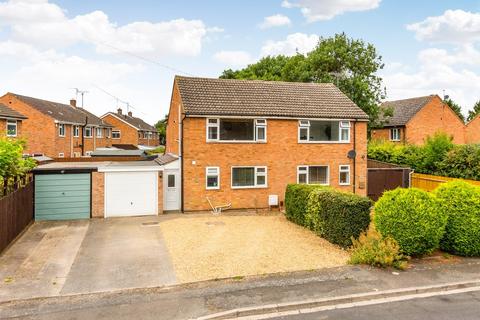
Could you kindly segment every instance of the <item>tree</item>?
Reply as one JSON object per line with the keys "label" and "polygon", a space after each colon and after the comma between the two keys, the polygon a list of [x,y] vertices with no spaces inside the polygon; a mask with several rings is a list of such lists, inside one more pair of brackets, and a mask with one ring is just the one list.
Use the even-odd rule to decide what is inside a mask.
{"label": "tree", "polygon": [[0,177],[1,183],[7,182],[7,184],[13,181],[26,175],[36,164],[34,160],[30,158],[23,158],[23,151],[26,145],[25,141],[21,140],[15,140],[4,138],[0,138]]}
{"label": "tree", "polygon": [[160,120],[156,122],[155,127],[157,130],[159,134],[159,140],[161,145],[165,145],[166,141],[166,127],[168,118],[168,114],[166,114],[163,120]]}
{"label": "tree", "polygon": [[465,116],[462,114],[460,105],[459,105],[452,100],[451,98],[447,97],[448,98],[444,99],[444,103],[446,103],[457,115],[464,123],[465,121]]}
{"label": "tree", "polygon": [[469,110],[468,115],[467,121],[471,121],[472,120],[479,114],[480,114],[480,100],[476,102],[472,110]]}
{"label": "tree", "polygon": [[382,79],[376,73],[384,67],[382,57],[378,55],[374,46],[361,40],[348,38],[345,33],[341,33],[329,38],[321,38],[315,48],[305,55],[299,54],[289,57],[281,55],[265,57],[243,69],[234,71],[230,69],[223,72],[220,78],[276,81],[333,83],[363,110],[369,115],[372,127],[379,120],[380,102],[385,96],[385,89],[382,85]]}

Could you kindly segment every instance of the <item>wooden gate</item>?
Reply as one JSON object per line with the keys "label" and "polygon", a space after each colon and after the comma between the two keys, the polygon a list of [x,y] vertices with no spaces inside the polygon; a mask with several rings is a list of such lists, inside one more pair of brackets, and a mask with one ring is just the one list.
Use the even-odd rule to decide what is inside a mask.
{"label": "wooden gate", "polygon": [[398,187],[402,187],[406,188],[409,187],[410,181],[409,182],[410,169],[376,161],[368,160],[368,186],[367,193],[368,197],[375,201],[386,191],[395,189]]}

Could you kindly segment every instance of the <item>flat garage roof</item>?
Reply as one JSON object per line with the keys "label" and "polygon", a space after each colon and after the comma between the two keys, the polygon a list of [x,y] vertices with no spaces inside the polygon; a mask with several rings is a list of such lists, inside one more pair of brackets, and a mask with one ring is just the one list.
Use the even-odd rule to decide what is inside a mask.
{"label": "flat garage roof", "polygon": [[83,171],[85,172],[92,171],[106,172],[111,171],[162,171],[164,168],[154,161],[105,161],[103,162],[56,162],[40,165],[33,170],[35,173],[63,171],[78,172]]}

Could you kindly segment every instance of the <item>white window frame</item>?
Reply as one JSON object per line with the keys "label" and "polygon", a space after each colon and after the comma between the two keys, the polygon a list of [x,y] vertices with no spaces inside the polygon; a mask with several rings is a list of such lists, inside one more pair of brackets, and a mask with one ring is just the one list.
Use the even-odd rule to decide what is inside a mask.
{"label": "white window frame", "polygon": [[[231,169],[231,188],[234,189],[253,189],[268,188],[268,170],[267,166],[232,166]],[[254,185],[252,186],[234,186],[233,183],[233,170],[236,168],[254,168]],[[258,185],[257,180],[258,176],[264,176],[265,178],[265,184],[263,185]],[[260,168],[265,169],[264,172],[258,172],[259,167]]]}
{"label": "white window frame", "polygon": [[[121,131],[119,130],[112,130],[112,139],[117,139],[121,139]],[[114,137],[114,132],[117,133],[117,131],[119,135],[118,138],[116,137]]]}
{"label": "white window frame", "polygon": [[[297,167],[297,184],[299,184],[299,178],[300,174],[306,174],[306,183],[304,184],[310,184],[309,177],[309,171],[310,167],[323,167],[327,168],[327,175],[326,173],[327,183],[325,184],[319,184],[317,185],[328,186],[330,185],[330,166],[328,165],[300,165],[298,166]],[[304,169],[302,168],[306,168],[306,170]]]}
{"label": "white window frame", "polygon": [[[9,137],[16,137],[18,133],[18,121],[16,120],[7,120],[6,123],[6,135]],[[9,125],[14,125],[15,129],[15,133],[13,134],[9,133]]]}
{"label": "white window frame", "polygon": [[[350,165],[339,165],[339,174],[338,179],[339,185],[344,186],[349,186],[350,184],[351,179],[350,178],[351,175],[350,170]],[[341,182],[341,173],[347,173],[347,182]]]}
{"label": "white window frame", "polygon": [[73,136],[75,137],[79,137],[80,130],[80,126],[76,125],[74,125],[73,128]]}
{"label": "white window frame", "polygon": [[110,138],[111,136],[111,128],[105,128],[106,132],[106,138]]}
{"label": "white window frame", "polygon": [[[347,120],[337,120],[333,119],[331,120],[315,119],[309,120],[311,119],[299,119],[298,122],[298,135],[297,137],[298,143],[327,144],[339,144],[350,143],[351,121]],[[338,136],[337,140],[333,141],[314,141],[310,140],[310,125],[311,127],[310,121],[338,121],[339,130],[338,131]],[[307,140],[301,140],[301,135],[300,133],[302,129],[307,131]],[[348,140],[342,140],[342,131],[348,131]]]}
{"label": "white window frame", "polygon": [[74,157],[81,157],[81,153],[79,152],[75,152],[73,153]]}
{"label": "white window frame", "polygon": [[[65,124],[58,124],[58,136],[61,137],[65,137]],[[62,132],[63,130],[63,134]]]}
{"label": "white window frame", "polygon": [[58,156],[60,158],[64,158],[64,156],[65,158],[64,153],[59,153]]}
{"label": "white window frame", "polygon": [[[207,142],[218,142],[219,140],[220,132],[220,119],[218,118],[206,118],[206,138]],[[217,130],[217,137],[218,138],[214,139],[209,138],[209,128],[216,128]],[[214,123],[210,123],[210,119],[211,120],[217,121]]]}
{"label": "white window frame", "polygon": [[[205,172],[205,185],[207,190],[219,190],[220,188],[220,167],[216,167],[214,166],[212,167],[206,167]],[[217,186],[209,187],[208,184],[208,177],[216,177],[217,179]],[[215,170],[216,172],[214,173],[210,173],[209,170]]]}
{"label": "white window frame", "polygon": [[401,137],[400,135],[401,133],[400,128],[391,128],[389,133],[390,137],[390,141],[394,141],[396,142],[401,141]]}
{"label": "white window frame", "polygon": [[91,153],[94,151],[86,151],[85,154],[87,156],[91,156]]}
{"label": "white window frame", "polygon": [[[254,137],[256,142],[267,142],[267,120],[265,119],[255,119],[254,126],[255,133],[255,137]],[[259,129],[263,129],[264,131],[264,139],[259,139],[258,137],[258,133]]]}
{"label": "white window frame", "polygon": [[[254,140],[220,140],[220,121],[223,119],[243,119],[245,118],[233,117],[226,118],[206,118],[206,142],[231,143],[267,143],[267,120],[263,118],[259,118],[251,119],[254,121],[253,130],[254,130],[253,134]],[[209,128],[217,128],[217,139],[209,139]],[[265,134],[265,139],[258,139],[258,128],[264,128]],[[210,120],[216,121],[214,123],[210,123]]]}
{"label": "white window frame", "polygon": [[96,130],[96,137],[99,138],[103,138],[103,129],[99,127],[97,127]]}
{"label": "white window frame", "polygon": [[[85,128],[84,126],[84,130],[83,134],[85,138],[92,138],[93,134],[92,127],[90,126],[86,126]],[[88,135],[86,135],[88,130],[90,130],[90,135],[86,136]]]}

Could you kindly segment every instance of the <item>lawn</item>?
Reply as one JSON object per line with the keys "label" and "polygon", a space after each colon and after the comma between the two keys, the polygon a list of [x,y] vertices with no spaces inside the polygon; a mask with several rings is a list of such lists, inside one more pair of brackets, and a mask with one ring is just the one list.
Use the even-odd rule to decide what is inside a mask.
{"label": "lawn", "polygon": [[249,275],[306,270],[345,265],[348,259],[348,253],[340,248],[317,236],[310,231],[286,220],[283,215],[231,215],[226,214],[219,216],[214,216],[210,214],[198,214],[176,215],[161,222],[160,226],[179,282],[188,282],[229,277],[240,277]]}

